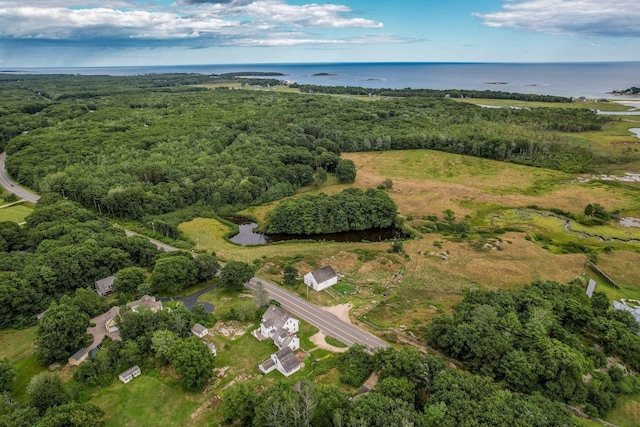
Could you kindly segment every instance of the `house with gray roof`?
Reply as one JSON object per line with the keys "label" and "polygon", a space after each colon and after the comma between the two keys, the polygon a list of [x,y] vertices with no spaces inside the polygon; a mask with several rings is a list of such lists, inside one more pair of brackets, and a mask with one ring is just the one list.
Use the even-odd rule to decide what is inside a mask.
{"label": "house with gray roof", "polygon": [[301,365],[294,353],[289,347],[286,347],[271,355],[270,358],[259,365],[259,370],[265,374],[277,370],[286,377],[287,377],[301,369]]}
{"label": "house with gray roof", "polygon": [[113,285],[115,280],[115,276],[111,276],[104,278],[97,281],[95,283],[96,292],[101,296],[106,296],[113,293]]}
{"label": "house with gray roof", "polygon": [[82,348],[68,358],[68,363],[71,365],[75,366],[79,365],[83,362],[88,358],[90,349],[88,348]]}
{"label": "house with gray roof", "polygon": [[299,338],[295,335],[299,328],[299,320],[292,317],[282,309],[272,304],[265,312],[262,317],[262,321],[259,328],[252,333],[257,339],[261,340],[269,338],[273,340],[274,344],[280,349],[288,347],[293,351],[297,350],[300,346]]}
{"label": "house with gray roof", "polygon": [[140,299],[127,303],[127,306],[131,308],[133,311],[137,312],[141,307],[145,307],[149,309],[153,312],[155,312],[163,310],[163,306],[161,301],[157,301],[154,296],[144,295]]}
{"label": "house with gray roof", "polygon": [[330,265],[327,265],[304,275],[304,283],[308,286],[313,288],[314,290],[319,291],[323,290],[337,283],[339,279],[338,276],[334,270]]}

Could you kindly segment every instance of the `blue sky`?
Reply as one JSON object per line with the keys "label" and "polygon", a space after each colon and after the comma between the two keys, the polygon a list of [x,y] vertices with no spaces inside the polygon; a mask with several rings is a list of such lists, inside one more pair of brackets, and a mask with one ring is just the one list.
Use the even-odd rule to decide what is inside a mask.
{"label": "blue sky", "polygon": [[640,61],[640,0],[332,0],[315,2],[302,0],[0,0],[0,67],[30,67],[269,63],[330,62],[569,62]]}

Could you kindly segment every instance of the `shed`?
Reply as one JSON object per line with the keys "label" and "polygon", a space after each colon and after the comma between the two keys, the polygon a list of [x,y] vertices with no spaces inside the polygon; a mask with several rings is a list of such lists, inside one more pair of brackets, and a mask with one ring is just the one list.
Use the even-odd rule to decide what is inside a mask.
{"label": "shed", "polygon": [[95,283],[96,292],[101,296],[106,296],[113,293],[113,285],[115,280],[115,276],[111,276],[104,278],[97,281]]}
{"label": "shed", "polygon": [[86,360],[88,358],[89,354],[89,349],[87,348],[82,348],[75,353],[71,356],[69,357],[68,362],[71,365],[76,366],[80,364]]}
{"label": "shed", "polygon": [[337,283],[338,281],[338,276],[334,270],[330,265],[327,265],[311,272],[306,274],[304,277],[304,283],[308,286],[312,287],[314,290],[319,291],[323,290]]}
{"label": "shed", "polygon": [[202,325],[198,323],[196,323],[191,329],[192,334],[200,338],[202,338],[206,335],[208,335],[208,329]]}
{"label": "shed", "polygon": [[123,372],[119,375],[119,379],[125,384],[132,380],[134,378],[140,375],[141,373],[140,367],[136,365]]}

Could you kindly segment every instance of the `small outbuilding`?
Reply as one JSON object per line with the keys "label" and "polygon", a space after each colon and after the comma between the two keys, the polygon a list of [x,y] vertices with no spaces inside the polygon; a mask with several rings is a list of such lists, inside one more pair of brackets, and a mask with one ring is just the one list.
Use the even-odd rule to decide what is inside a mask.
{"label": "small outbuilding", "polygon": [[592,279],[590,279],[587,286],[586,295],[591,299],[596,286],[596,281]]}
{"label": "small outbuilding", "polygon": [[96,292],[101,296],[105,296],[110,295],[113,291],[113,285],[115,280],[115,276],[111,276],[104,278],[97,281],[95,283]]}
{"label": "small outbuilding", "polygon": [[141,369],[136,365],[123,372],[119,375],[119,379],[125,384],[129,382],[134,378],[140,375],[141,373]]}
{"label": "small outbuilding", "polygon": [[198,338],[202,338],[206,335],[208,335],[208,329],[204,326],[198,323],[196,323],[191,329],[192,334],[198,337]]}
{"label": "small outbuilding", "polygon": [[313,288],[314,290],[319,291],[323,290],[337,283],[339,278],[333,268],[329,265],[327,265],[311,272],[306,274],[304,277],[304,283],[308,286]]}
{"label": "small outbuilding", "polygon": [[75,353],[71,356],[69,357],[68,362],[70,365],[77,366],[83,362],[88,358],[89,354],[89,348],[82,348]]}

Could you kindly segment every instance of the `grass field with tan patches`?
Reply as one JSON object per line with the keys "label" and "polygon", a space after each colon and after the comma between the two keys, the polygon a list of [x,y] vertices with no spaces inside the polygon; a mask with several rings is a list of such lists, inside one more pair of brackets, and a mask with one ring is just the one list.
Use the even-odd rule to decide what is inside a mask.
{"label": "grass field with tan patches", "polygon": [[617,102],[599,102],[591,100],[570,102],[566,103],[560,102],[543,102],[503,99],[460,98],[459,98],[450,98],[456,101],[465,103],[487,105],[500,107],[539,108],[554,108],[589,109],[607,111],[628,111],[632,107],[625,106]]}
{"label": "grass field with tan patches", "polygon": [[[443,209],[453,209],[458,219],[469,214],[475,226],[488,227],[520,226],[525,232],[504,234],[497,238],[453,239],[437,234],[418,234],[416,239],[403,242],[407,260],[400,255],[386,253],[391,243],[286,242],[273,245],[242,247],[223,240],[230,228],[216,220],[200,218],[181,224],[179,228],[194,242],[197,238],[201,248],[215,251],[221,258],[252,262],[256,260],[262,267],[258,274],[277,282],[282,281],[282,267],[291,262],[301,274],[330,263],[343,276],[342,281],[358,290],[354,295],[311,293],[310,300],[320,305],[332,305],[347,302],[354,304],[352,313],[381,326],[419,326],[432,317],[451,310],[467,289],[510,289],[528,284],[534,280],[553,280],[563,283],[582,275],[586,254],[555,254],[561,250],[526,240],[527,235],[537,233],[558,241],[585,244],[601,250],[610,243],[596,238],[586,239],[581,234],[583,230],[564,230],[564,220],[525,208],[534,204],[544,209],[558,208],[579,214],[588,203],[600,203],[609,210],[619,209],[623,212],[637,212],[640,208],[639,190],[623,185],[608,185],[596,182],[578,183],[575,176],[556,171],[426,150],[413,150],[376,153],[346,153],[342,156],[355,162],[358,172],[354,187],[377,187],[386,177],[394,180],[390,193],[403,216],[414,216],[406,223],[418,231],[425,215],[442,216]],[[242,212],[262,222],[266,213],[279,202],[249,208]],[[598,228],[597,232],[613,237],[626,233],[638,233],[612,225]],[[321,191],[331,194],[342,190],[348,186],[331,184],[320,188],[310,187],[303,189],[304,193]],[[615,248],[633,250],[633,244],[616,243]],[[301,284],[291,289],[304,296],[306,288]],[[519,212],[527,212],[524,218]]]}
{"label": "grass field with tan patches", "polygon": [[587,204],[597,202],[610,210],[635,211],[640,208],[640,193],[632,188],[608,186],[594,182],[588,183],[576,183],[576,176],[557,171],[427,150],[375,152],[342,154],[343,158],[353,160],[357,167],[356,187],[376,187],[386,178],[393,179],[393,186],[389,193],[404,216],[411,215],[416,218],[426,215],[440,215],[444,209],[452,209],[461,216],[477,213],[483,206],[504,207],[522,207],[534,204],[546,209],[555,208],[580,213]]}

